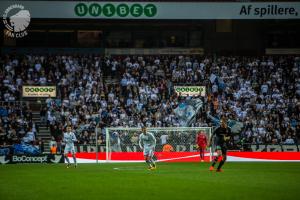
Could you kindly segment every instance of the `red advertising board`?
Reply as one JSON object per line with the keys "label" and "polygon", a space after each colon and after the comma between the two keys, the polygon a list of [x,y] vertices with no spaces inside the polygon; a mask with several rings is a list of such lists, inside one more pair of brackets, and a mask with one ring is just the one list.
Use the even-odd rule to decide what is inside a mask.
{"label": "red advertising board", "polygon": [[[278,161],[281,162],[300,162],[300,152],[228,152],[227,161],[240,161],[263,162]],[[155,154],[159,162],[200,162],[199,152],[156,152]],[[144,160],[142,152],[114,152],[109,155],[109,162],[143,162]],[[96,163],[96,153],[77,153],[76,156],[79,163]],[[98,153],[98,158],[100,162],[106,161],[106,153],[100,152],[102,153]],[[209,162],[210,155],[208,151],[205,155],[205,160]]]}

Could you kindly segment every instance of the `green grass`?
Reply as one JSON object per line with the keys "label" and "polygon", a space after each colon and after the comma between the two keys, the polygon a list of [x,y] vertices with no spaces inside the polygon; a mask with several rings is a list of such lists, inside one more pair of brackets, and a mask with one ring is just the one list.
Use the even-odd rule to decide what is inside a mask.
{"label": "green grass", "polygon": [[225,163],[224,173],[208,172],[209,163],[159,163],[157,171],[147,171],[144,163],[133,164],[80,164],[78,168],[72,168],[66,169],[64,164],[27,164],[5,165],[0,165],[0,200],[7,200],[47,199],[56,200],[62,199],[67,200],[86,199],[84,200],[101,199],[108,199],[117,200],[121,199],[136,200],[177,199],[200,199],[204,200],[209,199],[228,199],[233,200],[254,199],[274,200],[281,199],[285,200],[292,199],[298,199],[300,194],[299,184],[300,178],[300,163]]}

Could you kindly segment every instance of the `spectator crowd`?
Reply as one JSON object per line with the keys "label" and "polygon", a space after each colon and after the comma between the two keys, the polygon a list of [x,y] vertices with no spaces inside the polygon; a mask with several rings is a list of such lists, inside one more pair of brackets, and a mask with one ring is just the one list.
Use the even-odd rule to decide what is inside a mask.
{"label": "spectator crowd", "polygon": [[[0,100],[2,104],[0,112],[1,117],[0,136],[1,145],[20,141],[29,142],[35,141],[34,135],[27,132],[35,133],[28,106],[11,106],[10,102],[20,101],[22,85],[57,85],[57,98],[47,98],[45,106],[40,111],[42,120],[46,122],[53,137],[59,142],[66,126],[70,125],[76,133],[79,143],[84,144],[105,144],[105,127],[117,126],[130,127],[140,127],[144,124],[149,127],[160,127],[179,126],[179,121],[174,110],[182,102],[191,97],[179,97],[174,91],[174,85],[198,85],[205,86],[207,90],[205,97],[201,97],[204,105],[191,126],[209,126],[213,125],[207,113],[218,118],[225,116],[229,119],[244,123],[243,129],[234,138],[236,143],[267,144],[296,144],[300,138],[300,58],[295,56],[230,57],[188,56],[111,56],[107,57],[97,56],[62,55],[42,56],[35,55],[17,56],[6,55],[0,59],[0,83],[1,91]],[[124,133],[120,139],[127,137],[126,141],[136,142],[136,133],[128,138]],[[99,133],[97,139],[95,131],[96,126]]]}

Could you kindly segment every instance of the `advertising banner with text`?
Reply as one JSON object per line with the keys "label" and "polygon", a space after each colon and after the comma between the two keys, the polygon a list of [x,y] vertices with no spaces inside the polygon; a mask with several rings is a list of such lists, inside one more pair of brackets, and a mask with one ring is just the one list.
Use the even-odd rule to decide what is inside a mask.
{"label": "advertising banner with text", "polygon": [[39,155],[0,155],[0,164],[9,164],[26,163],[63,163],[64,161],[64,156],[61,154],[41,154]]}
{"label": "advertising banner with text", "polygon": [[22,86],[22,96],[25,97],[56,97],[56,86]]}
{"label": "advertising banner with text", "polygon": [[91,19],[95,18],[108,19],[193,19],[300,19],[300,2],[217,2],[141,2],[114,2],[105,1],[101,2],[59,1],[1,1],[0,8],[1,15],[10,13],[8,11],[14,8],[14,5],[22,5],[23,10],[30,14],[30,18],[59,18],[63,19],[68,18]]}
{"label": "advertising banner with text", "polygon": [[206,91],[205,86],[174,86],[174,89],[177,95],[180,96],[200,96],[204,97],[206,95]]}
{"label": "advertising banner with text", "polygon": [[[231,152],[229,151],[227,155],[227,161],[232,162],[300,162],[300,152]],[[199,152],[154,152],[158,162],[200,162]],[[114,152],[109,155],[108,162],[116,163],[125,162],[123,163],[130,162],[145,162],[144,157],[142,152]],[[76,155],[78,163],[95,163],[98,156],[98,162],[106,162],[106,153],[102,152],[100,152],[97,157],[96,153],[77,153]],[[206,152],[204,161],[209,162],[210,158],[210,153]],[[70,160],[72,161],[72,157],[73,156],[69,155]]]}

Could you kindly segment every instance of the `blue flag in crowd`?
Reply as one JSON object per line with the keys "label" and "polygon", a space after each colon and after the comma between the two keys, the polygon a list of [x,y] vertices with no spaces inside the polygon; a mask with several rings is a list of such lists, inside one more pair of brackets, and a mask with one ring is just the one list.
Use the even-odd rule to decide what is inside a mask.
{"label": "blue flag in crowd", "polygon": [[13,146],[14,150],[14,154],[25,154],[36,155],[40,154],[40,150],[32,145],[26,144],[14,144]]}

